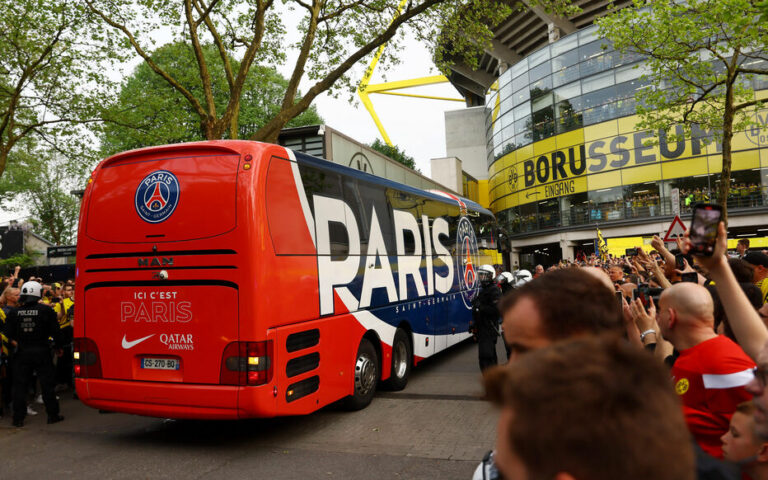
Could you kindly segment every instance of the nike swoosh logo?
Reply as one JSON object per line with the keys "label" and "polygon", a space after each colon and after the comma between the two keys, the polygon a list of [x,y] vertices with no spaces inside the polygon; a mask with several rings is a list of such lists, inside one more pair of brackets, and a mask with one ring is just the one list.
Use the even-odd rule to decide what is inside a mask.
{"label": "nike swoosh logo", "polygon": [[151,334],[151,335],[131,341],[127,341],[125,334],[122,340],[122,348],[125,349],[129,349],[146,340],[154,336],[156,334]]}

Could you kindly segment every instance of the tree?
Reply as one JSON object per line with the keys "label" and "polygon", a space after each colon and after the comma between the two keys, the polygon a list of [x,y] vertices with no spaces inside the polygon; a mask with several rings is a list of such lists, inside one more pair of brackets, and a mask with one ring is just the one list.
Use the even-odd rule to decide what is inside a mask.
{"label": "tree", "polygon": [[18,0],[3,2],[0,11],[0,178],[6,168],[11,152],[27,139],[34,139],[62,152],[71,152],[78,147],[77,142],[83,137],[76,127],[96,120],[110,83],[104,76],[105,70],[100,63],[107,55],[98,31],[89,28],[88,13],[82,6],[68,0]]}
{"label": "tree", "polygon": [[32,254],[18,254],[3,260],[0,260],[0,271],[4,275],[11,274],[17,265],[23,268],[26,268],[35,265],[36,257],[40,256],[40,252],[32,252]]}
{"label": "tree", "polygon": [[[203,140],[200,118],[184,97],[161,77],[155,74],[147,63],[141,63],[123,82],[120,93],[106,117],[117,121],[104,123],[101,135],[102,157],[122,151],[148,146]],[[240,117],[248,120],[239,122],[236,138],[247,138],[253,134],[257,125],[261,125],[278,113],[282,94],[288,83],[274,68],[256,66],[249,70],[245,83],[240,109]],[[154,51],[151,57],[154,63],[185,85],[190,85],[190,92],[199,102],[204,100],[203,88],[196,80],[198,73],[193,48],[182,42],[176,42],[162,46]],[[224,65],[214,44],[202,45],[203,54],[210,73],[215,106],[218,112],[227,106],[229,94]],[[289,122],[286,126],[298,126],[324,123],[313,105]],[[239,63],[230,56],[227,61],[237,70]]]}
{"label": "tree", "polygon": [[669,138],[698,136],[707,131],[722,145],[723,164],[718,196],[726,223],[731,170],[731,141],[734,133],[756,125],[753,114],[763,106],[757,98],[751,84],[752,76],[768,74],[768,26],[759,19],[760,11],[751,0],[688,0],[684,2],[671,2],[664,0],[635,0],[634,8],[621,9],[599,20],[600,35],[611,41],[619,52],[631,52],[646,55],[647,77],[656,79],[658,87],[642,89],[638,94],[639,128],[665,132],[675,129],[675,134],[669,133]]}
{"label": "tree", "polygon": [[0,180],[0,203],[6,210],[28,213],[33,232],[51,241],[57,245],[67,245],[73,243],[75,239],[80,204],[79,199],[67,192],[78,184],[70,176],[65,165],[66,161],[60,157],[36,149],[28,151],[17,150],[13,155],[14,161],[10,163],[5,175]]}
{"label": "tree", "polygon": [[370,146],[374,150],[392,159],[413,170],[417,170],[414,158],[406,154],[405,151],[396,146],[392,145],[393,146],[388,145],[377,138]]}
{"label": "tree", "polygon": [[[182,0],[162,1],[108,0],[81,0],[148,65],[151,70],[181,95],[199,118],[202,136],[207,139],[222,139],[228,131],[229,138],[237,138],[240,132],[241,106],[249,72],[254,66],[284,63],[289,57],[294,61],[291,76],[282,93],[278,111],[262,123],[255,125],[251,139],[275,142],[281,129],[293,118],[306,111],[317,96],[326,91],[337,95],[342,89],[352,92],[352,67],[386,42],[391,43],[384,61],[396,61],[399,42],[404,38],[406,26],[410,35],[422,40],[435,42],[438,38],[461,39],[462,35],[445,32],[471,32],[476,40],[471,46],[455,40],[453,51],[476,62],[475,54],[490,43],[492,32],[490,27],[506,16],[510,10],[505,0],[415,0],[398,2],[393,0],[282,0]],[[197,73],[193,83],[202,87],[202,101],[193,92],[190,85],[153,60],[150,53],[153,33],[170,31],[175,41],[184,41],[195,54]],[[227,85],[227,104],[222,107],[217,105],[215,87],[205,49],[206,44],[214,44],[220,59]],[[301,82],[310,84],[301,98],[298,94]],[[299,24],[287,28],[285,24],[297,19]],[[234,57],[240,59],[237,65],[229,60]],[[398,3],[404,7],[398,15]]]}

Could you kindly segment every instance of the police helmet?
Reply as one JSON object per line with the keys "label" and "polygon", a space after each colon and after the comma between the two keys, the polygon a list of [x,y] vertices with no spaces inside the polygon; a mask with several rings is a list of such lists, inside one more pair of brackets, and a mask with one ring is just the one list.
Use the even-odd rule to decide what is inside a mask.
{"label": "police helmet", "polygon": [[532,275],[530,271],[523,269],[519,269],[521,270],[516,270],[513,274],[514,278],[513,287],[518,288],[528,282],[532,280]]}
{"label": "police helmet", "polygon": [[504,278],[506,283],[513,285],[515,281],[515,278],[513,274],[505,271],[500,274],[501,275],[499,276]]}
{"label": "police helmet", "polygon": [[495,270],[492,266],[488,264],[484,264],[479,267],[478,272],[478,278],[481,284],[488,284],[493,281],[495,274]]}
{"label": "police helmet", "polygon": [[[39,282],[34,281],[30,281],[24,283],[21,288],[20,292],[20,296],[32,297],[31,299],[35,300],[39,300],[42,296],[42,287]],[[28,301],[30,300],[28,297]]]}

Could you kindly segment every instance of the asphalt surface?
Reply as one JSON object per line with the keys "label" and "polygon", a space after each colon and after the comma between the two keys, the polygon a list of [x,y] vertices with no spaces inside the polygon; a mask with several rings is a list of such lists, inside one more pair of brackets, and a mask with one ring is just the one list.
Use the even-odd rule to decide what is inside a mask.
{"label": "asphalt surface", "polygon": [[27,417],[24,429],[13,428],[8,414],[0,421],[0,476],[4,479],[68,478],[89,479],[197,479],[222,478],[297,479],[469,479],[483,454],[492,447],[495,434],[496,411],[479,397],[481,390],[476,344],[466,342],[425,361],[413,370],[408,386],[401,392],[379,391],[371,405],[362,411],[348,412],[332,406],[307,416],[243,421],[177,421],[118,414],[101,414],[73,399],[71,393],[61,393],[61,409],[66,421],[46,426],[43,405],[34,405],[41,414]]}

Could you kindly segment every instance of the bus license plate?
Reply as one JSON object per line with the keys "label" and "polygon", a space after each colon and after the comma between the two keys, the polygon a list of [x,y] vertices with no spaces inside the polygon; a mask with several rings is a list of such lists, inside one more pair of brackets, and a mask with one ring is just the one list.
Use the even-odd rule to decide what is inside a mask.
{"label": "bus license plate", "polygon": [[176,359],[148,358],[143,358],[142,361],[141,367],[145,369],[177,370],[180,368],[180,361]]}

